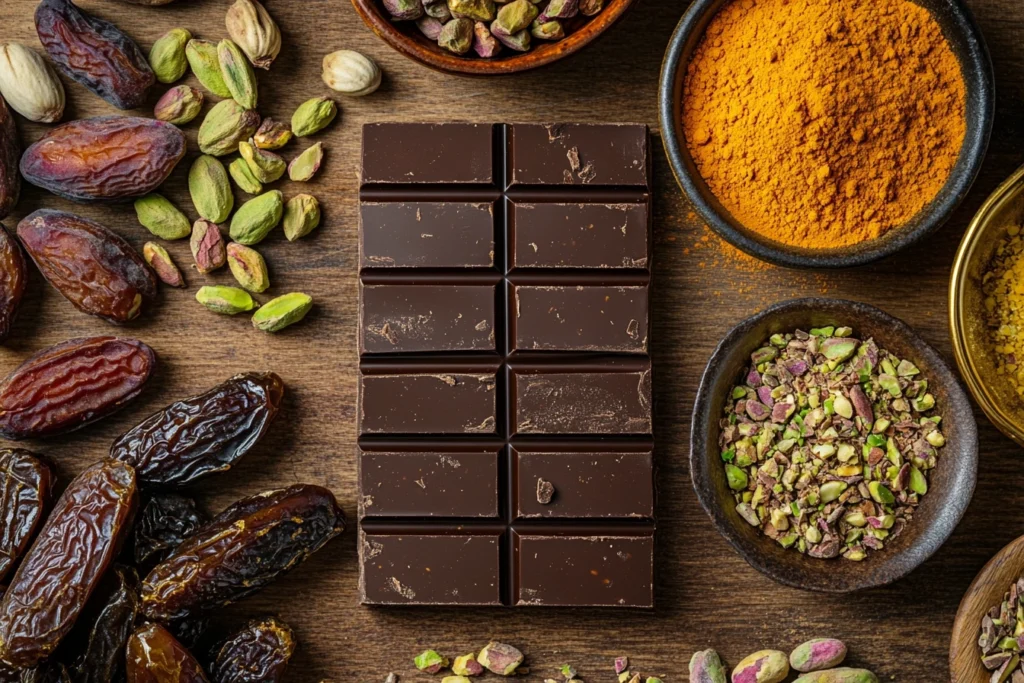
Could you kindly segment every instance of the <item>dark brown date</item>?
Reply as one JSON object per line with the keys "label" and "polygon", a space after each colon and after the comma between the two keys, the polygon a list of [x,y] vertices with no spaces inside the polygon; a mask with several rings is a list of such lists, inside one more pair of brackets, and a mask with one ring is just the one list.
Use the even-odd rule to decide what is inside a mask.
{"label": "dark brown date", "polygon": [[[8,232],[4,226],[0,223],[0,343],[4,342],[9,336],[25,291],[28,276],[26,260],[18,243]],[[0,185],[4,181],[0,177]]]}
{"label": "dark brown date", "polygon": [[143,613],[149,618],[164,621],[182,619],[229,604],[255,592],[303,561],[345,528],[344,516],[331,491],[318,486],[300,484],[242,499],[229,507],[196,534],[185,541],[147,575],[142,586]]}
{"label": "dark brown date", "polygon": [[20,449],[2,449],[0,453],[0,580],[4,579],[14,564],[22,555],[43,523],[53,501],[56,476],[48,461],[28,451]]}
{"label": "dark brown date", "polygon": [[163,560],[170,552],[187,538],[191,536],[208,521],[208,516],[198,509],[194,500],[188,497],[172,494],[160,494],[152,497],[143,505],[136,524],[134,534],[134,559],[138,566],[151,566]]}
{"label": "dark brown date", "polygon": [[73,666],[75,683],[108,683],[120,680],[124,671],[125,651],[127,643],[134,629],[139,606],[139,596],[140,580],[134,568],[116,565],[105,578],[88,608],[96,611],[89,623],[83,623],[85,617],[80,621],[75,630],[86,630],[84,650]]}
{"label": "dark brown date", "polygon": [[18,168],[21,151],[21,146],[13,116],[4,99],[0,96],[0,219],[5,218],[13,209],[18,201],[20,192],[21,178]]}
{"label": "dark brown date", "polygon": [[172,124],[143,118],[116,116],[108,116],[70,122],[51,130],[26,150],[20,161],[20,171],[28,182],[74,201],[123,201],[140,197],[156,190],[167,178],[185,154],[186,142],[183,133]]}
{"label": "dark brown date", "polygon": [[122,110],[134,109],[145,104],[147,92],[155,82],[155,76],[148,63],[146,56],[134,41],[113,24],[88,14],[68,0],[43,0],[35,11],[35,23],[39,39],[53,61],[63,73]]}
{"label": "dark brown date", "polygon": [[10,669],[10,673],[0,671],[0,680],[4,683],[10,682],[15,683],[71,683],[72,679],[66,666],[58,662],[44,662],[35,668],[18,670]]}
{"label": "dark brown date", "polygon": [[127,648],[127,683],[208,683],[208,679],[204,673],[201,666],[186,648],[179,643],[167,629],[157,623],[150,623],[137,628],[129,640]]}
{"label": "dark brown date", "polygon": [[154,300],[157,294],[156,278],[142,257],[122,238],[96,222],[65,212],[43,209],[31,214],[19,223],[18,235],[30,256],[51,285],[80,310],[115,323],[125,323],[138,316],[144,302]]}
{"label": "dark brown date", "polygon": [[210,474],[227,470],[247,453],[263,436],[279,410],[284,392],[283,381],[275,373],[247,373],[232,378],[205,393],[179,401],[154,414],[114,442],[110,456],[132,465],[142,486],[182,486]]}
{"label": "dark brown date", "polygon": [[0,436],[10,439],[47,437],[72,431],[114,413],[138,395],[150,377],[156,363],[156,356],[151,348],[138,340],[112,337],[96,337],[69,340],[41,352],[26,361],[0,383]]}
{"label": "dark brown date", "polygon": [[251,621],[242,629],[228,638],[218,650],[211,672],[214,683],[279,683],[283,678],[287,665],[295,650],[296,645],[292,630],[284,623],[272,617]]}
{"label": "dark brown date", "polygon": [[0,604],[0,658],[18,667],[27,668],[37,665],[51,653],[73,626],[80,613],[119,551],[122,542],[129,531],[136,502],[135,476],[130,467],[118,461],[104,460],[88,468],[72,481],[56,504],[46,523],[16,572]]}

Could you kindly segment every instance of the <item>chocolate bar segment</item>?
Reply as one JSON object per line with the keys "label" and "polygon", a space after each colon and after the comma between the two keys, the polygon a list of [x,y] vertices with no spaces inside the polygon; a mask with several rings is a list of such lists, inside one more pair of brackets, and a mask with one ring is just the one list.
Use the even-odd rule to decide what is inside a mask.
{"label": "chocolate bar segment", "polygon": [[528,285],[517,285],[512,288],[514,316],[512,320],[514,346],[515,350],[615,352],[628,353],[643,353],[647,352],[648,320],[648,286]]}
{"label": "chocolate bar segment", "polygon": [[496,417],[497,403],[495,374],[473,374],[462,372],[421,372],[382,374],[363,374],[360,386],[360,420],[363,434],[471,434],[476,435],[495,434],[497,428]]}
{"label": "chocolate bar segment", "polygon": [[363,353],[397,353],[441,351],[493,351],[495,347],[496,294],[494,285],[457,284],[443,285],[417,285],[390,284],[386,285],[362,285],[361,297],[360,347]]}
{"label": "chocolate bar segment", "polygon": [[631,124],[512,124],[508,130],[510,144],[509,161],[510,185],[572,185],[649,187],[649,138],[646,126]]}
{"label": "chocolate bar segment", "polygon": [[361,204],[360,256],[362,268],[493,268],[495,260],[494,225],[494,202],[400,202],[365,202]]}
{"label": "chocolate bar segment", "polygon": [[609,269],[645,269],[648,264],[650,228],[647,203],[582,204],[515,202],[510,211],[510,250],[514,268]]}
{"label": "chocolate bar segment", "polygon": [[420,124],[381,123],[365,125],[363,129],[362,168],[362,183],[367,184],[490,184],[494,182],[494,126],[489,124]]}

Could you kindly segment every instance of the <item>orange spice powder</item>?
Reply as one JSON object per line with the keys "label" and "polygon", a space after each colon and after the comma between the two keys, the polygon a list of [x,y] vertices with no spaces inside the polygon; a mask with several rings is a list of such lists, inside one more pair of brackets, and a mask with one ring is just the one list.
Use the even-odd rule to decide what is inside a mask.
{"label": "orange spice powder", "polygon": [[960,65],[934,18],[923,8],[907,0],[732,0],[711,22],[689,65],[682,107],[686,141],[698,168],[714,194],[739,222],[770,239],[799,247],[832,248],[862,243],[906,223],[938,195],[956,162],[966,134],[965,87]]}

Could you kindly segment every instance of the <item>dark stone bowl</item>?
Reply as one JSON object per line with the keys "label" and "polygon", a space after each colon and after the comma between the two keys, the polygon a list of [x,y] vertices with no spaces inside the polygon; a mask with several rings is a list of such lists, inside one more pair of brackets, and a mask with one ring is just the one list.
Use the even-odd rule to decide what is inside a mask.
{"label": "dark stone bowl", "polygon": [[[810,298],[782,302],[740,323],[721,342],[709,360],[696,399],[692,421],[690,466],[693,485],[699,500],[721,534],[750,565],[784,585],[815,591],[843,593],[889,584],[909,573],[939,549],[956,527],[969,504],[975,487],[978,455],[977,428],[971,406],[961,384],[940,355],[903,322],[868,304],[834,299]],[[744,521],[736,512],[734,498],[728,486],[718,446],[719,421],[731,389],[740,379],[751,354],[773,334],[832,325],[853,327],[856,338],[871,338],[900,358],[909,358],[919,367],[939,407],[946,444],[940,451],[937,466],[930,474],[929,488],[904,532],[882,550],[870,553],[863,562],[815,559],[784,548]]]}
{"label": "dark stone bowl", "polygon": [[794,268],[839,268],[863,265],[886,257],[923,238],[943,224],[966,196],[980,169],[988,146],[994,118],[995,88],[991,61],[984,39],[969,10],[958,0],[914,0],[933,13],[961,64],[967,90],[967,131],[960,155],[946,184],[937,197],[906,225],[891,230],[881,237],[855,246],[831,249],[808,249],[794,247],[770,240],[742,225],[717,200],[698,171],[687,147],[682,128],[682,97],[685,75],[693,52],[699,44],[707,26],[727,0],[694,0],[680,22],[669,44],[663,63],[659,95],[660,121],[664,146],[677,180],[701,217],[719,236],[754,257],[777,265]]}

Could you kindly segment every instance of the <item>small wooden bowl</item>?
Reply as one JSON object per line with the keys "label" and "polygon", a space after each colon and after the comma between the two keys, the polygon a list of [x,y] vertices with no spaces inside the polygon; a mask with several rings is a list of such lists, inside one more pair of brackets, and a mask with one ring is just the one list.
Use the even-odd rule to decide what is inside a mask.
{"label": "small wooden bowl", "polygon": [[[889,584],[909,573],[939,549],[956,527],[969,504],[975,487],[978,455],[977,428],[970,402],[956,377],[939,354],[903,322],[868,304],[835,299],[808,298],[782,302],[738,324],[721,342],[709,360],[696,397],[692,423],[690,463],[693,486],[704,509],[721,534],[750,565],[780,583],[797,588],[830,593],[844,593]],[[741,377],[750,355],[773,334],[830,325],[852,326],[858,339],[874,338],[879,345],[902,358],[911,359],[920,369],[941,411],[943,431],[947,441],[930,476],[929,490],[902,534],[862,562],[814,559],[782,547],[743,520],[735,510],[735,500],[728,486],[718,444],[721,415],[732,388]]]}
{"label": "small wooden bowl", "polygon": [[982,618],[993,606],[999,605],[1012,584],[1024,573],[1024,536],[1020,536],[1002,549],[982,568],[968,589],[961,602],[953,626],[949,655],[949,666],[952,683],[987,683],[992,675],[982,666],[977,642]]}
{"label": "small wooden bowl", "polygon": [[491,59],[480,58],[471,53],[465,56],[459,56],[444,50],[421,34],[413,21],[393,21],[379,0],[352,0],[353,5],[366,24],[381,38],[393,48],[412,59],[434,69],[449,73],[475,75],[501,75],[531,70],[559,60],[577,52],[597,38],[619,20],[633,5],[636,0],[609,0],[605,8],[598,14],[582,21],[577,17],[568,22],[568,35],[560,41],[542,41],[534,39],[532,49],[522,54],[504,48],[498,57]]}

